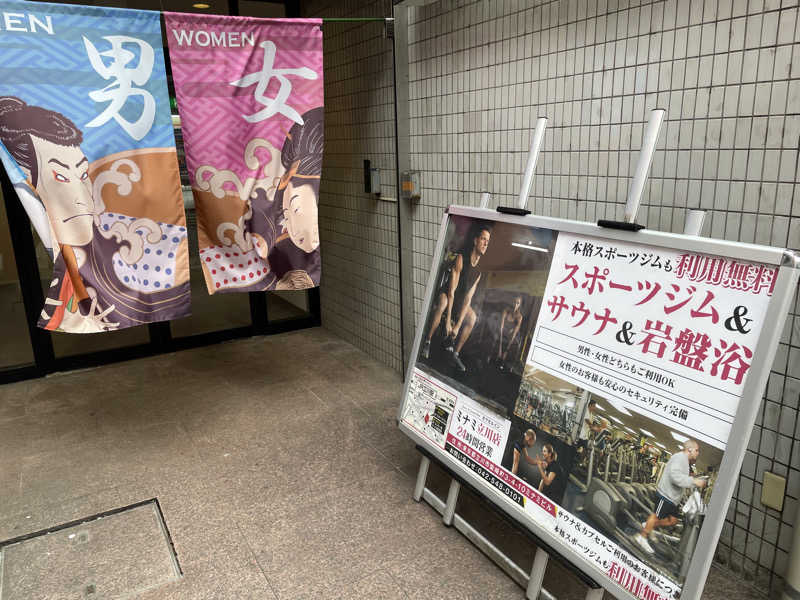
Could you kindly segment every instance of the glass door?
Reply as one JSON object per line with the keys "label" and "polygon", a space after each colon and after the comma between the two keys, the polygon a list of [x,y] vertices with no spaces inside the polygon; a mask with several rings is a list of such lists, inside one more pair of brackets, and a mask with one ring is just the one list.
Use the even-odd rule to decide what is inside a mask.
{"label": "glass door", "polygon": [[0,337],[0,370],[10,367],[34,363],[34,357],[28,329],[26,315],[15,257],[12,246],[8,218],[0,191],[0,304],[3,308],[0,312],[0,329],[3,333]]}

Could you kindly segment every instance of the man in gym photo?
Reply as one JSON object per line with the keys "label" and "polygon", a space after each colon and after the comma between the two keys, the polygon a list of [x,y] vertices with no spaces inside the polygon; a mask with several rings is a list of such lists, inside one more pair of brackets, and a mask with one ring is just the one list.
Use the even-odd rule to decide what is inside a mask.
{"label": "man in gym photo", "polygon": [[588,448],[588,440],[591,433],[598,434],[608,426],[605,419],[601,417],[595,423],[595,417],[596,401],[591,398],[588,403],[586,414],[580,430],[576,444],[576,448],[585,452]]}
{"label": "man in gym photo", "polygon": [[708,482],[704,479],[691,477],[691,466],[696,462],[700,451],[698,442],[691,439],[683,443],[683,450],[672,455],[665,467],[657,486],[658,495],[655,512],[650,514],[641,531],[634,536],[634,540],[649,554],[655,553],[647,538],[656,527],[667,527],[675,525],[678,521],[680,515],[678,507],[684,489],[696,487],[702,490]]}
{"label": "man in gym photo", "polygon": [[[512,307],[507,307],[503,309],[499,326],[496,362],[500,371],[506,369],[506,361],[512,346],[515,342],[523,321],[523,316],[521,311],[522,297],[518,295],[514,298]],[[489,356],[490,361],[495,357]]]}
{"label": "man in gym photo", "polygon": [[525,431],[521,440],[514,443],[513,456],[513,460],[511,472],[517,476],[520,464],[520,459],[523,458],[530,464],[534,465],[538,464],[537,459],[533,458],[528,455],[528,449],[533,447],[536,441],[536,433],[532,428]]}
{"label": "man in gym photo", "polygon": [[491,234],[488,227],[481,227],[465,245],[461,252],[457,254],[450,269],[449,280],[438,291],[434,313],[422,350],[422,358],[429,359],[431,340],[439,325],[443,316],[446,330],[445,349],[449,354],[449,362],[462,373],[466,371],[466,367],[460,358],[460,352],[468,339],[477,321],[477,315],[471,304],[473,296],[480,282],[482,273],[477,267],[488,247]]}

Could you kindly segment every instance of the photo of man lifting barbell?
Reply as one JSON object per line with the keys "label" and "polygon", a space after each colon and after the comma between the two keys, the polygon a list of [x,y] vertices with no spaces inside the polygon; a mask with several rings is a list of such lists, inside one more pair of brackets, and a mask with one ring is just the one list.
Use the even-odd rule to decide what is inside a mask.
{"label": "photo of man lifting barbell", "polygon": [[433,260],[437,262],[427,316],[423,325],[416,367],[505,417],[511,415],[539,310],[556,237],[555,232],[511,223],[487,221],[454,215],[450,221],[440,255]]}
{"label": "photo of man lifting barbell", "polygon": [[476,312],[472,306],[472,301],[481,279],[482,274],[479,268],[479,261],[487,251],[491,235],[490,225],[481,225],[474,229],[474,235],[468,237],[467,243],[453,259],[446,272],[447,276],[442,282],[436,294],[432,319],[421,352],[422,357],[426,359],[430,357],[431,340],[442,322],[443,316],[446,335],[443,342],[450,363],[460,372],[466,372],[467,368],[460,358],[460,352],[468,339],[478,319]]}

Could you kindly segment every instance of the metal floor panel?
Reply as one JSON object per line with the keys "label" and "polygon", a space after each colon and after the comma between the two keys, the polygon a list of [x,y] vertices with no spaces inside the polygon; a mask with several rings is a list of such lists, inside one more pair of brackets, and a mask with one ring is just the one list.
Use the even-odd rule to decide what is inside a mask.
{"label": "metal floor panel", "polygon": [[0,543],[0,600],[18,600],[34,598],[119,599],[132,597],[142,592],[179,579],[181,572],[158,503],[154,500],[140,503]]}

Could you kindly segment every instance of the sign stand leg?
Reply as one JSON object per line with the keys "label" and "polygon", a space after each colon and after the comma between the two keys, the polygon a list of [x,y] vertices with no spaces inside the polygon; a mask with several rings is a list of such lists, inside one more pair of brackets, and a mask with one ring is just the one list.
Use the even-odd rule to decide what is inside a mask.
{"label": "sign stand leg", "polygon": [[526,600],[536,600],[539,598],[546,569],[549,558],[548,554],[540,548],[537,547],[531,572],[526,591]]}
{"label": "sign stand leg", "polygon": [[413,499],[418,502],[421,501],[426,482],[430,464],[430,459],[422,454],[413,495]]}
{"label": "sign stand leg", "polygon": [[[461,484],[454,478],[449,491],[447,504],[430,489],[424,486],[431,458],[423,453],[418,474],[417,483],[422,482],[420,498],[444,517],[442,522],[446,525],[451,525],[485,554],[514,581],[522,588],[528,587],[532,576],[538,577],[538,582],[533,587],[537,590],[537,595],[533,597],[543,600],[558,600],[542,586],[542,580],[549,557],[545,551],[538,549],[534,561],[534,569],[530,574],[519,567],[511,558],[506,555],[479,531],[472,526],[461,516],[455,513],[455,506]],[[449,522],[446,517],[448,505],[451,507]],[[601,596],[589,596],[589,600],[600,600]]]}
{"label": "sign stand leg", "polygon": [[523,181],[518,200],[518,208],[522,209],[526,209],[535,171],[547,121],[547,117],[539,117],[537,121],[532,139],[525,171],[523,175]]}
{"label": "sign stand leg", "polygon": [[687,235],[700,236],[701,234],[702,227],[706,213],[704,210],[689,210],[686,215],[683,234]]}
{"label": "sign stand leg", "polygon": [[625,209],[625,221],[632,224],[636,217],[649,170],[663,119],[666,113],[665,109],[653,109],[644,133],[643,139],[634,174],[628,193]]}
{"label": "sign stand leg", "polygon": [[452,525],[456,506],[461,486],[459,482],[452,478],[443,514],[443,523],[448,526]]}
{"label": "sign stand leg", "polygon": [[585,597],[585,600],[602,600],[604,592],[603,588],[593,589],[589,588]]}

